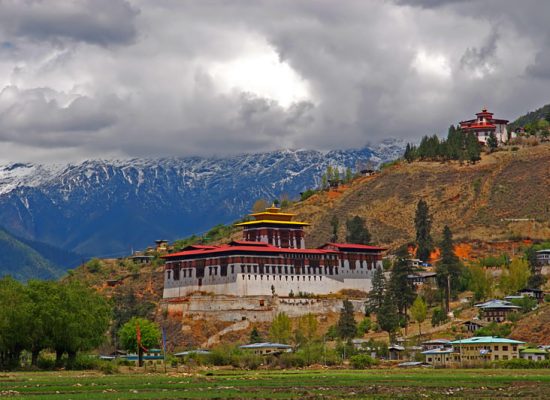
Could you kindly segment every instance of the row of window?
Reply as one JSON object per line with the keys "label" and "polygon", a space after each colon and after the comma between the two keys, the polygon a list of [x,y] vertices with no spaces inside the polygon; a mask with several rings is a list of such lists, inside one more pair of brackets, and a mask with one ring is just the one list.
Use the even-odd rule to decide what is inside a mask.
{"label": "row of window", "polygon": [[[328,275],[330,276],[339,274],[338,268],[330,266],[320,267],[303,267],[272,265],[252,265],[248,264],[240,266],[240,273],[258,274],[301,275]],[[167,270],[167,278],[177,281],[183,278],[193,277],[193,268],[175,268]],[[223,266],[216,266],[206,267],[206,275],[211,276],[227,276],[229,271],[231,275],[235,273],[235,265]],[[204,277],[204,271],[201,267],[199,275],[199,269],[197,269],[197,277]]]}
{"label": "row of window", "polygon": [[[253,276],[254,280],[258,280],[258,276],[262,281],[265,277],[268,282],[270,279],[270,275],[247,275],[247,280],[252,280]],[[296,282],[302,281],[306,282],[306,276],[292,276],[291,274],[290,279],[290,281],[293,282],[295,277],[296,277]],[[313,277],[313,281],[317,281],[317,278],[319,278],[319,281],[322,281],[322,276],[316,277],[318,276],[307,276],[308,280],[308,281],[312,281]],[[278,276],[278,280],[280,281],[284,280],[282,275],[272,275],[272,281],[276,281]],[[289,281],[289,276],[284,276],[285,280],[285,281]]]}

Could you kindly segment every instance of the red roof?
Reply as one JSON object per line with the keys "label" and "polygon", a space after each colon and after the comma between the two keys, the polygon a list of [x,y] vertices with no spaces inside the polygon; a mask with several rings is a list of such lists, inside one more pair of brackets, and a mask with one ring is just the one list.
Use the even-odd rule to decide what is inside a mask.
{"label": "red roof", "polygon": [[333,246],[339,249],[344,250],[371,250],[384,251],[388,249],[376,246],[358,244],[344,243],[327,243],[321,246],[320,247],[320,248],[324,248],[328,246]]}
{"label": "red roof", "polygon": [[464,129],[494,129],[497,127],[493,124],[487,123],[485,124],[461,124],[461,128]]}
{"label": "red roof", "polygon": [[338,252],[333,250],[319,249],[303,249],[281,248],[273,246],[268,244],[264,246],[258,245],[258,242],[251,242],[255,245],[231,245],[231,244],[220,246],[210,249],[202,249],[185,251],[169,254],[161,257],[166,259],[170,258],[203,255],[212,255],[231,252],[272,253],[303,254],[337,254]]}

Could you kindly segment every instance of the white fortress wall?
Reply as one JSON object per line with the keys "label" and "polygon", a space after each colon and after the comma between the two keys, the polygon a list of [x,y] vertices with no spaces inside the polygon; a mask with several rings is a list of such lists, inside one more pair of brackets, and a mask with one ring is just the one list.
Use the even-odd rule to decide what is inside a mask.
{"label": "white fortress wall", "polygon": [[287,296],[291,293],[298,294],[299,292],[317,294],[325,294],[336,293],[343,289],[355,289],[365,291],[371,290],[371,281],[375,267],[382,268],[382,261],[368,265],[366,261],[361,264],[358,260],[354,269],[349,269],[349,263],[346,259],[338,269],[338,274],[330,275],[316,273],[314,274],[242,273],[241,264],[229,265],[227,276],[221,276],[215,273],[220,269],[215,266],[205,268],[205,277],[197,278],[194,270],[188,269],[189,273],[184,274],[180,271],[178,280],[174,279],[172,271],[165,271],[164,293],[163,298],[174,298],[187,296],[192,293],[200,291],[221,295],[251,296],[264,295],[271,295],[273,291],[279,296]]}

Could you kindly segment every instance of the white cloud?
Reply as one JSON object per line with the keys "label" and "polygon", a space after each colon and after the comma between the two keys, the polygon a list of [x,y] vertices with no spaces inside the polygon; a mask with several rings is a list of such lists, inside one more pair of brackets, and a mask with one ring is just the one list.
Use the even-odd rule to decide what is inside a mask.
{"label": "white cloud", "polygon": [[445,132],[447,126],[471,115],[485,104],[499,116],[512,119],[519,114],[548,102],[549,65],[550,29],[545,18],[550,12],[550,2],[521,4],[508,0],[466,1],[380,2],[350,1],[338,4],[333,1],[260,0],[252,2],[145,0],[70,0],[62,2],[0,0],[0,159],[118,156],[222,154],[290,147],[326,149],[356,146],[387,137],[416,138],[427,133]]}

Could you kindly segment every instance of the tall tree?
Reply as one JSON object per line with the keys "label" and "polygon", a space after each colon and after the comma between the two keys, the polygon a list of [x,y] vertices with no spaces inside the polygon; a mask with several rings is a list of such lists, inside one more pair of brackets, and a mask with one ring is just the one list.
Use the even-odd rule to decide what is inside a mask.
{"label": "tall tree", "polygon": [[393,293],[393,297],[398,309],[399,313],[402,317],[407,317],[407,310],[414,300],[416,296],[415,290],[407,277],[414,272],[410,264],[407,259],[408,254],[405,249],[400,249],[397,254],[397,258],[392,268],[389,281],[389,290]]}
{"label": "tall tree", "polygon": [[338,235],[339,221],[336,215],[333,215],[330,222],[331,226],[332,233],[331,235],[330,242],[336,243],[337,241],[338,243]]}
{"label": "tall tree", "polygon": [[386,279],[382,268],[376,268],[374,272],[373,278],[371,282],[372,288],[368,295],[366,307],[367,314],[374,312],[382,306],[384,299],[384,295],[386,288]]}
{"label": "tall tree", "polygon": [[384,297],[384,301],[381,308],[377,312],[377,321],[380,328],[384,331],[388,333],[390,343],[394,342],[395,335],[399,328],[399,318],[397,306],[392,291],[387,291]]}
{"label": "tall tree", "polygon": [[415,216],[416,240],[417,248],[416,257],[424,261],[428,261],[430,254],[433,250],[433,241],[431,235],[431,226],[432,222],[427,203],[422,199],[418,202]]}
{"label": "tall tree", "polygon": [[531,274],[528,262],[523,259],[517,258],[512,260],[509,267],[503,271],[501,278],[500,285],[501,290],[506,294],[512,294],[516,293],[519,289],[525,288],[529,280]]}
{"label": "tall tree", "polygon": [[346,183],[347,183],[351,182],[353,178],[353,174],[351,168],[349,167],[347,167],[345,173],[345,179]]}
{"label": "tall tree", "polygon": [[438,285],[445,294],[446,311],[449,312],[449,299],[451,296],[451,291],[457,288],[461,270],[461,263],[454,251],[454,247],[452,233],[449,227],[445,225],[443,233],[443,238],[440,244],[441,256],[436,266],[436,269]]}
{"label": "tall tree", "polygon": [[28,321],[34,317],[31,313],[30,301],[21,283],[9,277],[0,278],[0,370],[17,367],[19,366],[20,355],[24,349],[29,347],[29,328]]}
{"label": "tall tree", "polygon": [[311,313],[307,313],[299,318],[295,332],[296,342],[298,344],[307,346],[314,340],[317,335],[318,325],[317,319],[315,315]]}
{"label": "tall tree", "polygon": [[465,133],[465,139],[467,158],[470,162],[474,164],[481,159],[481,146],[476,136],[472,133]]}
{"label": "tall tree", "polygon": [[480,301],[485,300],[493,295],[494,288],[494,284],[492,276],[490,273],[488,273],[484,267],[480,265],[473,265],[468,268],[469,272],[469,283],[468,288],[473,292],[475,301]]}
{"label": "tall tree", "polygon": [[365,223],[364,219],[358,216],[354,217],[346,221],[346,229],[347,231],[346,240],[348,243],[361,244],[368,244],[371,240],[371,236],[369,231]]}
{"label": "tall tree", "polygon": [[78,351],[89,350],[98,346],[105,340],[105,333],[109,327],[112,311],[106,299],[94,290],[76,282],[59,285],[59,295],[56,299],[57,317],[51,326],[52,338],[52,345],[56,353],[56,363],[60,366],[62,355],[66,352],[68,356],[68,363],[72,364],[75,360]]}
{"label": "tall tree", "polygon": [[355,337],[357,332],[357,327],[356,322],[354,316],[354,311],[352,303],[347,299],[343,301],[343,306],[340,311],[340,315],[339,320],[337,325],[338,333],[341,338],[348,339]]}
{"label": "tall tree", "polygon": [[130,352],[137,351],[138,353],[138,365],[143,367],[143,353],[145,349],[149,349],[159,345],[160,337],[160,327],[155,323],[146,319],[134,317],[124,324],[120,330],[119,333],[120,342],[123,348]]}
{"label": "tall tree", "polygon": [[59,312],[60,302],[57,300],[60,293],[60,285],[58,282],[33,280],[28,282],[26,290],[31,302],[31,312],[33,316],[28,322],[29,326],[29,336],[31,356],[31,364],[37,367],[38,358],[41,351],[49,347],[53,347],[51,330],[55,323]]}
{"label": "tall tree", "polygon": [[411,315],[414,321],[418,323],[419,331],[419,336],[422,336],[421,329],[421,324],[426,320],[427,312],[427,308],[426,304],[421,296],[417,296],[411,307]]}
{"label": "tall tree", "polygon": [[409,143],[407,143],[406,148],[404,154],[404,159],[408,162],[410,163],[414,161],[415,157],[413,145],[412,145]]}
{"label": "tall tree", "polygon": [[273,320],[270,329],[270,339],[275,342],[279,343],[288,344],[290,341],[292,332],[290,319],[286,313],[280,311]]}
{"label": "tall tree", "polygon": [[494,132],[491,132],[488,138],[487,139],[487,145],[490,151],[491,152],[492,152],[497,149],[498,145],[498,141],[496,136]]}

